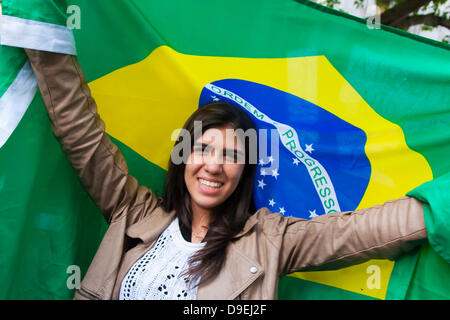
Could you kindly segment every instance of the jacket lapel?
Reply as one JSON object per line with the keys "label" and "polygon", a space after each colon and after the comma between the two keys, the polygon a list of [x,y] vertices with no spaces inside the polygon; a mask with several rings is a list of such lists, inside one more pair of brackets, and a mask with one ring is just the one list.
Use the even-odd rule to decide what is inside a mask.
{"label": "jacket lapel", "polygon": [[221,300],[233,300],[247,288],[264,273],[263,268],[255,261],[250,258],[238,249],[236,245],[233,243],[228,246],[227,257],[221,270],[217,276],[211,281],[203,285],[199,286],[197,294],[197,300],[208,300],[212,299]]}
{"label": "jacket lapel", "polygon": [[175,210],[168,213],[161,208],[156,208],[155,211],[145,218],[133,224],[126,229],[126,233],[129,237],[134,238],[140,238],[144,243],[148,243],[157,238],[169,225],[175,217]]}
{"label": "jacket lapel", "polygon": [[[242,252],[234,242],[231,242],[227,249],[227,255],[223,266],[218,275],[211,281],[203,285],[199,286],[196,299],[201,300],[222,299],[233,300],[247,288],[264,273],[262,266]],[[242,231],[233,237],[235,240],[247,234],[255,226],[258,221],[258,217],[255,213],[247,221]]]}

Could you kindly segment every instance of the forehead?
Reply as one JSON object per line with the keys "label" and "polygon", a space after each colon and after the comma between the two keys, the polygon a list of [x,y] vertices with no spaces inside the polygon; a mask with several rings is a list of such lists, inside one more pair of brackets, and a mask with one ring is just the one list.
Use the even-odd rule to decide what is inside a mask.
{"label": "forehead", "polygon": [[200,138],[194,141],[198,143],[210,144],[218,146],[221,146],[225,148],[232,148],[243,149],[244,147],[242,142],[237,135],[235,130],[231,127],[225,127],[221,128],[211,128],[206,130]]}

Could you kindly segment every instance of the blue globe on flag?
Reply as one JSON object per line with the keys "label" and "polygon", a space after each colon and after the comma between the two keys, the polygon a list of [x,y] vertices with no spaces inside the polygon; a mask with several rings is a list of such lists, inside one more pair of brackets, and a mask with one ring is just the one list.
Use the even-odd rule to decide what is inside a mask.
{"label": "blue globe on flag", "polygon": [[365,153],[366,134],[363,130],[352,125],[326,110],[310,102],[286,92],[265,85],[238,79],[225,79],[210,83],[203,88],[199,101],[199,107],[210,101],[223,100],[243,108],[253,119],[258,132],[267,132],[264,136],[259,135],[257,139],[267,139],[266,148],[259,148],[258,165],[255,177],[254,192],[256,208],[267,207],[273,212],[278,212],[284,215],[308,219],[325,213],[355,210],[363,197],[371,176],[371,165]]}

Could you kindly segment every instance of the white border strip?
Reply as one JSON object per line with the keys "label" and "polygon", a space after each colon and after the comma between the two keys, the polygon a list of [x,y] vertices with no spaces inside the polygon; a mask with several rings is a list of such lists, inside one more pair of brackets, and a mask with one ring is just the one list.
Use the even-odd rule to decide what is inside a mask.
{"label": "white border strip", "polygon": [[0,98],[0,148],[3,146],[18,125],[33,99],[36,93],[37,87],[37,81],[31,67],[30,63],[27,61],[19,72],[16,78],[10,86]]}
{"label": "white border strip", "polygon": [[72,55],[76,55],[76,48],[72,30],[65,26],[42,22],[24,19],[6,15],[1,16],[0,27],[1,33],[0,44],[10,46],[46,51],[68,54]]}

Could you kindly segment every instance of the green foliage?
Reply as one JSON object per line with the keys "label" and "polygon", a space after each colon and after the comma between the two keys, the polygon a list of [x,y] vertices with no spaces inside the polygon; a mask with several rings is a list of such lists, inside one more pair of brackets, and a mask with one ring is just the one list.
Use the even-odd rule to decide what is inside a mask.
{"label": "green foliage", "polygon": [[[427,14],[433,13],[436,16],[450,21],[450,11],[447,9],[450,7],[449,0],[431,0],[417,10],[410,12],[408,18],[414,16],[423,16],[418,12],[423,12],[427,10]],[[410,0],[376,0],[377,6],[384,12],[397,6],[406,1],[412,1]],[[337,9],[336,7],[341,4],[341,0],[317,0],[316,2],[331,8]],[[406,23],[399,25],[396,24],[391,26],[397,27],[404,30],[408,30],[408,27],[418,23],[416,18],[413,23],[410,18],[410,21],[402,20]],[[421,30],[430,31],[438,27],[431,19],[425,19],[432,22],[427,22],[434,25],[424,24],[421,28]],[[367,0],[354,0],[353,5],[357,10],[365,7]],[[446,36],[442,41],[443,42],[448,43],[450,37]],[[437,22],[448,28],[448,21],[444,21],[446,23]],[[340,12],[345,10],[339,9]],[[446,4],[447,2],[447,6],[442,6]]]}
{"label": "green foliage", "polygon": [[355,0],[354,2],[354,6],[358,9],[364,6],[364,0]]}
{"label": "green foliage", "polygon": [[326,5],[333,8],[335,5],[339,5],[340,4],[340,0],[326,0]]}
{"label": "green foliage", "polygon": [[422,31],[432,31],[435,27],[430,26],[426,25],[423,25],[421,28]]}

